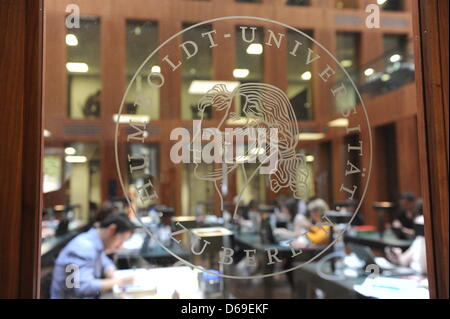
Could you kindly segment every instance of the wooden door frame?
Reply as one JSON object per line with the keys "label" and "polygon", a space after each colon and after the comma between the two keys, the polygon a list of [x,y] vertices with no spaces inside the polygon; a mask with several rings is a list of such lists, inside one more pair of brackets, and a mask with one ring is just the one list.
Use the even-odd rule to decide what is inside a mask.
{"label": "wooden door frame", "polygon": [[[42,197],[43,116],[42,101],[43,28],[43,0],[0,0],[0,18],[4,32],[0,38],[0,68],[3,79],[8,79],[0,87],[0,200],[2,206],[0,213],[0,298],[39,298],[39,283]],[[421,164],[422,189],[424,198],[428,263],[431,294],[433,298],[448,298],[448,135],[448,51],[448,1],[446,10],[442,8],[444,1],[434,0],[412,0],[414,4],[414,24],[418,97],[418,121]]]}
{"label": "wooden door frame", "polygon": [[2,21],[2,33],[0,39],[0,66],[2,81],[0,88],[0,213],[0,298],[39,298],[39,279],[41,234],[42,184],[41,170],[43,145],[42,106],[41,94],[42,90],[42,16],[42,0],[0,0],[0,21]]}
{"label": "wooden door frame", "polygon": [[417,14],[420,19],[414,19],[414,29],[416,69],[416,80],[418,104],[418,121],[419,157],[422,164],[420,173],[424,206],[425,230],[427,253],[427,263],[430,291],[432,298],[449,298],[449,222],[448,155],[449,137],[448,118],[449,114],[448,95],[448,72],[449,68],[448,41],[448,33],[449,29],[448,20],[449,1],[431,0],[419,0],[414,2],[413,13]]}

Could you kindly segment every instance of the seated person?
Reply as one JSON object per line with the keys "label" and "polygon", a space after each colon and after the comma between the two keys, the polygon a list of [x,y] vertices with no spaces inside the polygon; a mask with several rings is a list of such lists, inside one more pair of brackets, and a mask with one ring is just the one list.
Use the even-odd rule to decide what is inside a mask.
{"label": "seated person", "polygon": [[392,224],[392,228],[394,228],[398,231],[396,233],[403,239],[414,238],[414,219],[416,216],[415,208],[416,202],[415,204],[416,199],[414,194],[410,192],[405,192],[400,195],[399,206],[399,210]]}
{"label": "seated person", "polygon": [[[124,285],[133,283],[133,278],[129,277],[119,279],[114,276],[115,267],[112,261],[106,256],[121,248],[122,244],[133,234],[134,226],[125,214],[110,214],[100,223],[99,228],[92,228],[88,231],[77,236],[67,244],[56,259],[51,286],[51,298],[94,298],[99,297],[100,293],[110,290],[116,285]],[[73,271],[68,270],[67,266],[73,266],[75,270]],[[72,275],[73,281],[67,277]]]}
{"label": "seated person", "polygon": [[[344,202],[341,209],[340,208],[339,212],[346,213],[354,214],[356,210],[358,203],[356,200],[350,200],[351,199],[344,201]],[[364,224],[363,219],[359,211],[354,218],[351,224],[355,226],[359,226]]]}
{"label": "seated person", "polygon": [[308,203],[307,210],[308,208],[307,217],[302,214],[297,214],[294,220],[294,230],[281,229],[279,228],[274,231],[279,235],[286,237],[298,237],[298,240],[304,244],[312,243],[319,245],[323,245],[329,243],[330,233],[330,226],[325,224],[322,217],[325,212],[329,211],[329,207],[323,199],[315,199]]}
{"label": "seated person", "polygon": [[259,205],[257,200],[251,200],[247,206],[247,208],[245,214],[246,216],[241,217],[239,222],[242,226],[246,226],[250,228],[253,232],[257,232],[260,228],[261,222],[261,215],[259,209]]}
{"label": "seated person", "polygon": [[298,205],[294,199],[288,199],[283,206],[286,211],[283,216],[283,217],[287,218],[288,223],[287,223],[286,227],[280,227],[275,229],[274,232],[279,235],[285,237],[297,237],[301,235],[304,231],[304,222],[305,218],[304,214],[298,213]]}
{"label": "seated person", "polygon": [[319,245],[324,245],[329,243],[331,230],[329,225],[325,225],[322,217],[328,210],[329,212],[329,207],[326,202],[322,199],[315,199],[308,204],[308,208],[309,220],[305,220],[304,224],[308,231],[305,236],[307,237],[311,243]]}
{"label": "seated person", "polygon": [[[426,275],[427,273],[426,252],[425,239],[423,235],[417,235],[410,247],[404,252],[399,248],[391,248],[387,247],[385,251],[387,259],[393,263],[405,267],[409,267],[413,269],[419,273]],[[422,201],[418,200],[417,209],[419,214],[414,221],[415,224],[424,225],[424,219],[422,213]]]}

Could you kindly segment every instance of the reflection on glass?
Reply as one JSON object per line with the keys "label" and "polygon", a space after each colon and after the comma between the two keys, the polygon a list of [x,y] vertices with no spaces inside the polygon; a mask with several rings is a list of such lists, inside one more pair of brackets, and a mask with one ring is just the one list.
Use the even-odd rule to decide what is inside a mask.
{"label": "reflection on glass", "polygon": [[[202,37],[202,34],[212,31],[211,25],[204,25],[187,31],[183,33],[183,43],[187,42],[185,48],[187,52],[182,49],[182,82],[181,111],[182,119],[187,120],[200,118],[200,114],[198,110],[198,101],[207,91],[213,87],[212,78],[212,51],[208,37]],[[211,108],[206,108],[204,115],[205,119],[211,118]],[[194,56],[195,47],[191,44],[193,41],[197,46],[197,52]],[[186,24],[184,28],[189,27]]]}
{"label": "reflection on glass", "polygon": [[[147,58],[158,46],[158,27],[156,23],[148,21],[127,21],[126,28],[126,79],[127,88],[134,75]],[[149,116],[152,119],[159,119],[160,112],[159,93],[159,89],[149,85],[146,85],[147,77],[151,72],[161,72],[158,63],[160,57],[156,54],[145,64],[153,66],[147,70],[140,72],[133,84],[130,88],[126,97],[123,114],[129,114]],[[149,103],[135,103],[138,101],[149,101]]]}
{"label": "reflection on glass", "polygon": [[[263,82],[264,78],[263,68],[264,50],[263,40],[264,36],[263,28],[251,26],[240,26],[236,28],[236,67],[233,71],[233,76],[235,80],[244,83],[254,82],[253,83]],[[236,106],[237,104],[237,114],[243,115],[241,102],[245,101],[239,101],[239,97],[237,97]]]}
{"label": "reflection on glass", "polygon": [[80,20],[80,28],[72,28],[66,30],[66,40],[67,54],[66,69],[68,76],[68,98],[69,116],[76,119],[91,118],[99,118],[101,110],[101,79],[100,50],[100,19],[93,17],[82,17]]}
{"label": "reflection on glass", "polygon": [[[311,65],[307,65],[303,62],[307,60],[308,50],[297,50],[296,56],[294,56],[288,52],[287,53],[288,61],[287,69],[288,81],[288,96],[295,112],[297,120],[313,120],[312,99],[312,82]],[[302,46],[311,48],[311,41],[306,37],[296,32],[289,30],[287,34],[288,48],[294,48],[297,42],[302,43]],[[311,32],[305,32],[310,36],[312,36]]]}
{"label": "reflection on glass", "polygon": [[[336,57],[343,68],[347,71],[354,81],[357,81],[359,62],[360,50],[359,52],[360,42],[360,36],[358,33],[342,32],[338,32],[336,40],[337,40]],[[336,111],[340,112],[346,109],[351,108],[357,104],[356,92],[354,90],[350,90],[344,95],[340,95],[336,97]],[[337,68],[337,76],[347,85],[351,85],[341,69]]]}

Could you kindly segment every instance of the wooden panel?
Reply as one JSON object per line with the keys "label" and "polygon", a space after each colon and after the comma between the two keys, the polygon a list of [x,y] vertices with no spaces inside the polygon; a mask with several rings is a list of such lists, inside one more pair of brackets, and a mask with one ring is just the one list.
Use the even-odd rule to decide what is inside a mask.
{"label": "wooden panel", "polygon": [[396,133],[397,167],[397,173],[399,190],[403,192],[406,191],[413,191],[419,198],[421,194],[420,174],[419,173],[420,169],[418,151],[417,119],[417,118],[415,116],[396,121]]}
{"label": "wooden panel", "polygon": [[449,227],[448,190],[448,61],[448,2],[436,0],[419,0],[414,2],[413,15],[419,17],[414,23],[415,45],[416,52],[417,88],[419,105],[418,112],[419,152],[421,166],[422,194],[424,200],[425,234],[426,238],[428,271],[432,297],[439,298],[449,298],[449,242],[448,231]]}
{"label": "wooden panel", "polygon": [[41,1],[5,0],[0,2],[0,20],[4,22],[2,26],[2,37],[0,37],[0,67],[3,79],[7,79],[0,87],[0,150],[0,179],[2,183],[0,190],[0,200],[2,207],[0,214],[0,250],[2,254],[0,261],[0,298],[32,298],[38,296],[40,251],[41,176],[42,126],[41,92],[42,26]]}

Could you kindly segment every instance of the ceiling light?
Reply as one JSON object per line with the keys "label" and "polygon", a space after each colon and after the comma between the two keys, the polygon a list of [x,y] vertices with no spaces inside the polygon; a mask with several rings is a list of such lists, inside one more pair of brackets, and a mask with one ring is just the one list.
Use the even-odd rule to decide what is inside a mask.
{"label": "ceiling light", "polygon": [[227,90],[231,92],[232,91],[241,83],[237,81],[219,81],[199,80],[195,80],[193,81],[192,81],[188,91],[190,95],[191,94],[205,94],[210,90],[216,85],[220,84],[224,84],[225,85]]}
{"label": "ceiling light", "polygon": [[65,161],[68,163],[83,163],[87,162],[87,157],[85,156],[78,156],[70,155],[65,157]]}
{"label": "ceiling light", "polygon": [[76,73],[85,73],[89,71],[89,68],[87,64],[86,63],[82,63],[68,62],[67,64],[66,62],[66,67],[69,72]]}
{"label": "ceiling light", "polygon": [[377,0],[377,4],[381,6],[382,5],[383,5],[388,1],[386,0]]}
{"label": "ceiling light", "polygon": [[328,121],[328,126],[331,127],[348,127],[349,123],[349,120],[346,118],[340,118],[333,120],[329,122]]}
{"label": "ceiling light", "polygon": [[301,76],[301,79],[305,81],[309,81],[312,77],[312,75],[310,71],[308,71],[304,72]]}
{"label": "ceiling light", "polygon": [[234,69],[233,72],[233,76],[236,78],[246,78],[249,74],[250,73],[248,69]]}
{"label": "ceiling light", "polygon": [[78,45],[78,41],[77,37],[73,34],[67,34],[66,37],[66,44],[69,46],[76,46]]}
{"label": "ceiling light", "polygon": [[401,55],[397,54],[395,54],[390,57],[390,62],[395,63],[395,62],[399,62],[401,59],[402,58]]}
{"label": "ceiling light", "polygon": [[76,149],[72,147],[69,147],[65,148],[65,154],[68,155],[75,155],[76,153]]}
{"label": "ceiling light", "polygon": [[391,78],[392,77],[388,74],[384,74],[381,76],[381,80],[384,82],[389,81]]}
{"label": "ceiling light", "polygon": [[236,157],[236,162],[239,163],[243,163],[248,161],[249,160],[249,156],[243,155],[239,156]]}
{"label": "ceiling light", "polygon": [[235,125],[240,126],[247,125],[251,123],[256,123],[256,119],[245,117],[239,117],[235,118],[230,118],[226,120],[226,124],[229,125]]}
{"label": "ceiling light", "polygon": [[300,133],[299,135],[299,139],[302,140],[306,141],[307,140],[319,140],[325,137],[325,134],[323,133]]}
{"label": "ceiling light", "polygon": [[255,147],[257,148],[252,148],[249,152],[250,154],[255,155],[261,155],[265,154],[266,151],[265,148],[261,147]]}
{"label": "ceiling light", "polygon": [[121,114],[120,116],[120,118],[118,114],[114,114],[113,117],[114,122],[124,123],[129,124],[130,122],[131,121],[137,123],[146,123],[150,122],[150,116],[146,115],[125,114]]}
{"label": "ceiling light", "polygon": [[307,155],[306,158],[306,162],[314,162],[314,158],[315,159],[313,155]]}
{"label": "ceiling light", "polygon": [[364,75],[367,77],[368,77],[374,74],[375,70],[372,68],[368,68],[364,71]]}
{"label": "ceiling light", "polygon": [[161,73],[161,70],[160,66],[156,65],[154,66],[152,66],[151,71],[153,73]]}
{"label": "ceiling light", "polygon": [[248,53],[246,54],[255,55],[261,55],[263,52],[263,48],[262,44],[257,43],[253,43],[249,45],[246,51]]}
{"label": "ceiling light", "polygon": [[351,60],[342,60],[341,63],[342,66],[346,68],[352,67],[353,63]]}
{"label": "ceiling light", "polygon": [[44,137],[50,137],[52,135],[50,131],[45,129],[44,128],[43,135],[44,133]]}

